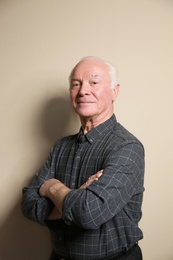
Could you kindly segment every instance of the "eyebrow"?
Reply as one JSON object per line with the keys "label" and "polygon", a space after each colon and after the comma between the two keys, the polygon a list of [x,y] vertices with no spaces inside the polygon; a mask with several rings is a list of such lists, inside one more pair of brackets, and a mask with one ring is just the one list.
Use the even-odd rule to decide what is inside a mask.
{"label": "eyebrow", "polygon": [[[100,78],[100,76],[96,74],[97,75],[92,75],[88,78]],[[80,79],[71,77],[71,80],[78,81],[80,81]]]}
{"label": "eyebrow", "polygon": [[80,81],[80,80],[75,78],[71,78],[71,81]]}

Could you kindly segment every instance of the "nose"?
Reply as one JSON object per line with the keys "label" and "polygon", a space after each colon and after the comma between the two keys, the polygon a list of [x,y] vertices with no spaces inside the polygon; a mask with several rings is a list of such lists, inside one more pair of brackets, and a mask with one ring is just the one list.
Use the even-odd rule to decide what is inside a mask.
{"label": "nose", "polygon": [[89,84],[86,82],[82,82],[82,83],[79,89],[78,95],[83,96],[85,95],[89,95],[90,91]]}

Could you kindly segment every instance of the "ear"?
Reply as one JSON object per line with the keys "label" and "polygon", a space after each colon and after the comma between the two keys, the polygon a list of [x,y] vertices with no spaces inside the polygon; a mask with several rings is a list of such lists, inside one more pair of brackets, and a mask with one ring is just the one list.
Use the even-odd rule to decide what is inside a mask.
{"label": "ear", "polygon": [[113,103],[114,102],[118,96],[119,92],[120,85],[118,83],[114,88],[113,90],[112,88],[112,94],[113,92],[112,98]]}

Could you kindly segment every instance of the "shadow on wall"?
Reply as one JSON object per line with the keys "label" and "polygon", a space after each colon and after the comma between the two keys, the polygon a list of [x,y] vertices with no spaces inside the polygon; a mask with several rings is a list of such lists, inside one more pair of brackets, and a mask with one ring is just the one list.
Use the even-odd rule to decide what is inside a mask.
{"label": "shadow on wall", "polygon": [[[48,260],[51,252],[51,248],[48,229],[30,221],[30,220],[24,218],[21,212],[21,195],[17,203],[11,211],[8,217],[2,227],[0,227],[0,260],[23,260],[21,259],[30,260]],[[69,100],[65,98],[55,98],[48,101],[41,110],[42,111],[33,116],[32,125],[34,125],[34,138],[41,137],[41,141],[46,140],[46,142],[50,143],[50,147],[58,139],[65,135],[69,132],[69,124],[71,130],[71,123],[75,124],[77,118],[74,117],[72,109],[71,109]],[[22,189],[22,187],[19,187],[19,194]],[[40,151],[40,156],[42,156],[42,151]],[[15,169],[12,170],[16,173]],[[31,172],[32,176],[33,176],[33,172]]]}
{"label": "shadow on wall", "polygon": [[0,230],[0,260],[23,260],[21,259],[30,260],[48,260],[50,255],[51,249],[48,230],[46,227],[41,227],[41,226],[26,219],[22,215],[20,205],[21,201],[19,201],[10,213],[8,218],[3,226]]}
{"label": "shadow on wall", "polygon": [[75,130],[77,129],[73,130],[78,124],[78,118],[75,113],[74,113],[70,102],[68,98],[59,97],[57,98],[51,99],[44,107],[42,112],[41,112],[36,120],[40,122],[40,126],[39,133],[40,134],[49,141],[49,142],[54,143],[59,139],[71,133],[75,133],[72,131],[77,131]]}

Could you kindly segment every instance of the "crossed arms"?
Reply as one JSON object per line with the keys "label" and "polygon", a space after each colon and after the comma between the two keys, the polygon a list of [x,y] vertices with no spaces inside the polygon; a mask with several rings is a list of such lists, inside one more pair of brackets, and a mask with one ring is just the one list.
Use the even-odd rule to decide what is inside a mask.
{"label": "crossed arms", "polygon": [[[66,195],[72,190],[63,184],[63,183],[56,179],[52,178],[45,181],[42,185],[39,190],[39,194],[41,197],[45,197],[50,199],[52,201],[55,206],[51,212],[48,217],[48,220],[53,220],[60,219],[62,216],[62,208],[64,199],[66,196]],[[99,171],[90,177],[89,178],[80,188],[83,189],[85,189],[95,181],[99,179],[103,172],[103,170]]]}

